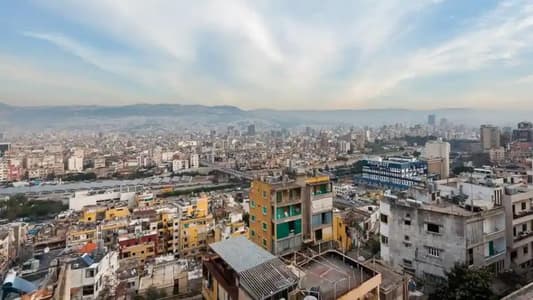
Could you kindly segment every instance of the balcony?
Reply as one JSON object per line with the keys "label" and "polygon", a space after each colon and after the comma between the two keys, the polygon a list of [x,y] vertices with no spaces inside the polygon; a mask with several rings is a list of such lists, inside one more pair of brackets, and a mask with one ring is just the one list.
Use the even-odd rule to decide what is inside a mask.
{"label": "balcony", "polygon": [[331,191],[326,191],[328,192],[322,192],[312,193],[312,200],[321,200],[319,199],[329,198],[333,197],[333,195]]}
{"label": "balcony", "polygon": [[485,257],[485,260],[487,264],[489,264],[497,261],[503,258],[504,257],[506,252],[504,248],[503,250],[497,251],[496,251],[488,256]]}
{"label": "balcony", "polygon": [[486,241],[497,239],[505,236],[505,229],[493,228],[494,229],[490,232],[484,232],[483,234],[485,242]]}
{"label": "balcony", "polygon": [[[533,216],[533,209],[529,209],[531,210],[522,211],[517,213],[513,213],[513,220],[516,220],[524,218],[528,216]],[[532,220],[533,218],[533,217],[531,218]]]}
{"label": "balcony", "polygon": [[527,239],[528,238],[533,237],[533,232],[529,232],[525,231],[527,232],[522,232],[517,235],[518,236],[514,238],[514,242],[516,242]]}

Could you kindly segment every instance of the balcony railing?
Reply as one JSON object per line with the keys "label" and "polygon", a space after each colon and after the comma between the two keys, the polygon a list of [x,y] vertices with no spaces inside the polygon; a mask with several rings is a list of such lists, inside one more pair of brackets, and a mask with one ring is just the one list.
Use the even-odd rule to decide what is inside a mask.
{"label": "balcony railing", "polygon": [[505,253],[505,249],[498,251],[494,251],[494,253],[490,254],[488,255],[490,256],[485,256],[485,259],[491,259],[504,253]]}
{"label": "balcony railing", "polygon": [[519,233],[517,237],[514,238],[514,240],[515,242],[523,240],[530,237],[533,237],[533,232],[523,232]]}
{"label": "balcony railing", "polygon": [[518,212],[520,213],[513,214],[513,219],[517,219],[531,215],[533,215],[533,209],[529,209],[531,210],[524,211]]}

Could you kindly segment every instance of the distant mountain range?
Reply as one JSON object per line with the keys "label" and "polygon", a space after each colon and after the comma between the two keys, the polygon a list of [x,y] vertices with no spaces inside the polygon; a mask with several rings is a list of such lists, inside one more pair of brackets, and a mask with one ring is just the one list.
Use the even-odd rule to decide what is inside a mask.
{"label": "distant mountain range", "polygon": [[428,114],[436,114],[437,120],[445,118],[452,122],[470,125],[477,125],[485,123],[507,126],[513,126],[520,121],[533,119],[532,111],[504,111],[460,108],[429,110],[387,109],[335,110],[275,110],[269,109],[245,110],[232,106],[216,106],[165,104],[139,104],[123,106],[36,106],[30,107],[14,106],[0,103],[0,132],[2,127],[39,128],[84,128],[108,126],[120,126],[124,128],[145,126],[186,125],[203,126],[246,123],[252,122],[283,127],[306,126],[333,126],[337,125],[372,126],[399,123],[417,124],[426,122]]}

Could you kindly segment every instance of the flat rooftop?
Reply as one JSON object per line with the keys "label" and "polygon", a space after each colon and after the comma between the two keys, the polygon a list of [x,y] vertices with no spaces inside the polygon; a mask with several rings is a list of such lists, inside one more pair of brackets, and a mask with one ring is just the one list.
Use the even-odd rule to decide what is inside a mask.
{"label": "flat rooftop", "polygon": [[360,286],[361,284],[378,274],[369,268],[335,251],[330,251],[311,259],[300,266],[305,275],[301,277],[300,286],[307,291],[313,288],[319,288],[320,295],[321,299],[329,300],[333,300]]}
{"label": "flat rooftop", "polygon": [[250,269],[266,262],[270,261],[276,257],[262,248],[261,248],[244,237],[236,237],[208,245],[209,247],[227,263],[235,272],[239,273]]}
{"label": "flat rooftop", "polygon": [[380,273],[382,277],[382,280],[380,288],[386,291],[390,291],[390,290],[395,288],[399,285],[403,285],[403,282],[405,278],[402,274],[395,271],[390,267],[386,266],[382,261],[372,259],[365,262],[364,265],[371,269]]}

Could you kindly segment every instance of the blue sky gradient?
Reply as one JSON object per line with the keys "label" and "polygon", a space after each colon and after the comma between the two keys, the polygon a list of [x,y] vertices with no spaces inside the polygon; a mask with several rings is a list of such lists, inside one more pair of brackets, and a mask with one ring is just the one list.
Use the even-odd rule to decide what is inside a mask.
{"label": "blue sky gradient", "polygon": [[533,2],[525,0],[481,1],[439,0],[403,0],[311,1],[257,0],[201,1],[141,0],[119,1],[104,0],[76,1],[59,0],[55,1],[8,1],[0,6],[0,102],[18,105],[118,105],[138,103],[171,103],[217,105],[235,105],[245,109],[262,108],[290,109],[395,108],[428,109],[453,107],[510,108],[533,109]]}

